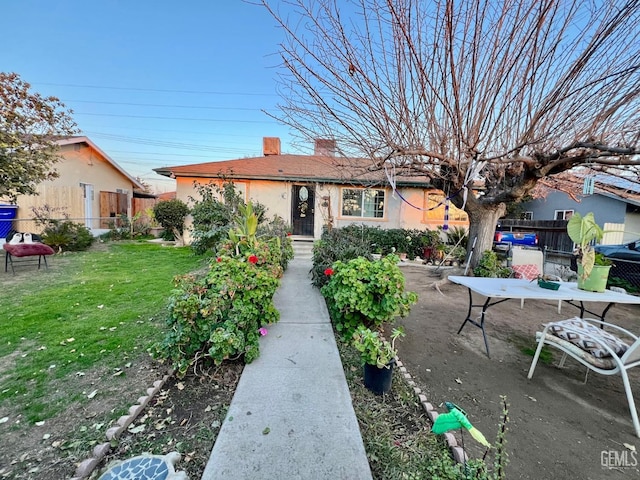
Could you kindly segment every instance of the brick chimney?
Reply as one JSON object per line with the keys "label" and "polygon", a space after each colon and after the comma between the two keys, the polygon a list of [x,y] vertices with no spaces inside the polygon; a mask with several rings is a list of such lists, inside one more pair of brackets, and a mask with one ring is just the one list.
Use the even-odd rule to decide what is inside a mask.
{"label": "brick chimney", "polygon": [[281,147],[280,138],[276,137],[263,137],[263,156],[277,155],[281,155]]}
{"label": "brick chimney", "polygon": [[319,156],[334,157],[336,152],[336,143],[335,139],[316,139],[314,147],[314,155]]}

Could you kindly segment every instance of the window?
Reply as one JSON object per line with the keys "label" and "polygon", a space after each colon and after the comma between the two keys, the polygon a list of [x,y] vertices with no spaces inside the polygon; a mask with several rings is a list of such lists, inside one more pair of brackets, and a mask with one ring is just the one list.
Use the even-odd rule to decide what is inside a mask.
{"label": "window", "polygon": [[342,216],[369,218],[383,218],[384,214],[385,194],[384,190],[346,188],[342,190]]}
{"label": "window", "polygon": [[573,214],[575,210],[556,210],[555,213],[555,220],[569,220]]}
{"label": "window", "polygon": [[531,211],[525,211],[524,213],[523,211],[522,218],[524,220],[533,220],[533,212]]}
{"label": "window", "polygon": [[[445,209],[445,195],[440,191],[436,190],[433,190],[425,192],[425,200],[426,210],[424,219],[426,223],[431,223],[435,225],[442,225],[444,221]],[[450,202],[449,207],[449,223],[458,225],[468,223],[468,215],[462,210],[456,207]]]}

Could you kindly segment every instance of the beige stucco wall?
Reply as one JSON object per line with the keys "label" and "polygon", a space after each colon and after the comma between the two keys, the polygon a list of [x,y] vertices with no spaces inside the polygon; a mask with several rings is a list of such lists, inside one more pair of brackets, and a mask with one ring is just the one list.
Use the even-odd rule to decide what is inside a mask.
{"label": "beige stucco wall", "polygon": [[[18,206],[17,218],[21,220],[15,224],[20,226],[19,230],[30,231],[38,231],[33,223],[25,220],[33,218],[32,207],[40,207],[47,205],[53,208],[61,208],[73,220],[81,223],[85,222],[85,208],[84,189],[80,184],[87,184],[93,186],[93,193],[91,218],[96,219],[91,221],[91,228],[99,229],[100,203],[100,191],[115,192],[119,189],[128,194],[130,211],[132,194],[134,186],[129,178],[116,169],[111,163],[95,150],[86,144],[73,144],[60,147],[60,154],[62,159],[53,166],[59,174],[58,178],[43,182],[37,188],[39,195],[33,196],[20,195],[16,202]],[[63,218],[61,213],[57,218]]]}
{"label": "beige stucco wall", "polygon": [[[312,183],[306,185],[313,188],[315,192],[314,221],[314,238],[320,238],[323,227],[331,221],[334,227],[342,227],[355,223],[376,226],[383,228],[434,229],[443,223],[428,219],[425,210],[425,194],[423,189],[409,188],[399,188],[399,193],[417,209],[403,201],[398,195],[394,195],[391,188],[386,187],[386,204],[383,219],[366,219],[342,216],[341,193],[342,189],[341,185]],[[291,210],[291,198],[293,186],[300,183],[280,181],[250,180],[252,181],[236,181],[240,191],[245,192],[245,200],[258,201],[267,207],[269,216],[278,215],[285,219],[288,223],[292,223]],[[215,179],[207,179],[188,177],[179,177],[177,181],[176,197],[190,205],[189,197],[197,198],[194,182],[201,184],[220,183]],[[186,242],[190,241],[188,230],[191,225],[191,218],[187,218]],[[461,223],[452,221],[452,226]]]}

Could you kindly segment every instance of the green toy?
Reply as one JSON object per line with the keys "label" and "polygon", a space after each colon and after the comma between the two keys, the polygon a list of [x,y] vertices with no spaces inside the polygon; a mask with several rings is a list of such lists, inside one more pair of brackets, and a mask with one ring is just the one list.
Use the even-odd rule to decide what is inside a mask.
{"label": "green toy", "polygon": [[433,433],[440,434],[463,427],[467,429],[473,438],[481,444],[491,449],[491,445],[486,439],[483,434],[472,425],[466,416],[466,412],[456,405],[450,402],[445,402],[445,406],[448,408],[449,413],[439,415],[433,425],[432,430]]}

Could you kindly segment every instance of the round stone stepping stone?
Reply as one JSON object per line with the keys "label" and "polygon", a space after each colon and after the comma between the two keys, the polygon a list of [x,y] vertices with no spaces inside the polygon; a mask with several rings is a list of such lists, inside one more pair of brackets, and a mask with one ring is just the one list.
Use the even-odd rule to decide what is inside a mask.
{"label": "round stone stepping stone", "polygon": [[141,455],[117,463],[99,477],[100,480],[189,480],[185,472],[175,472],[174,467],[175,463],[180,460],[181,456],[176,452],[172,452],[164,456],[152,455]]}

